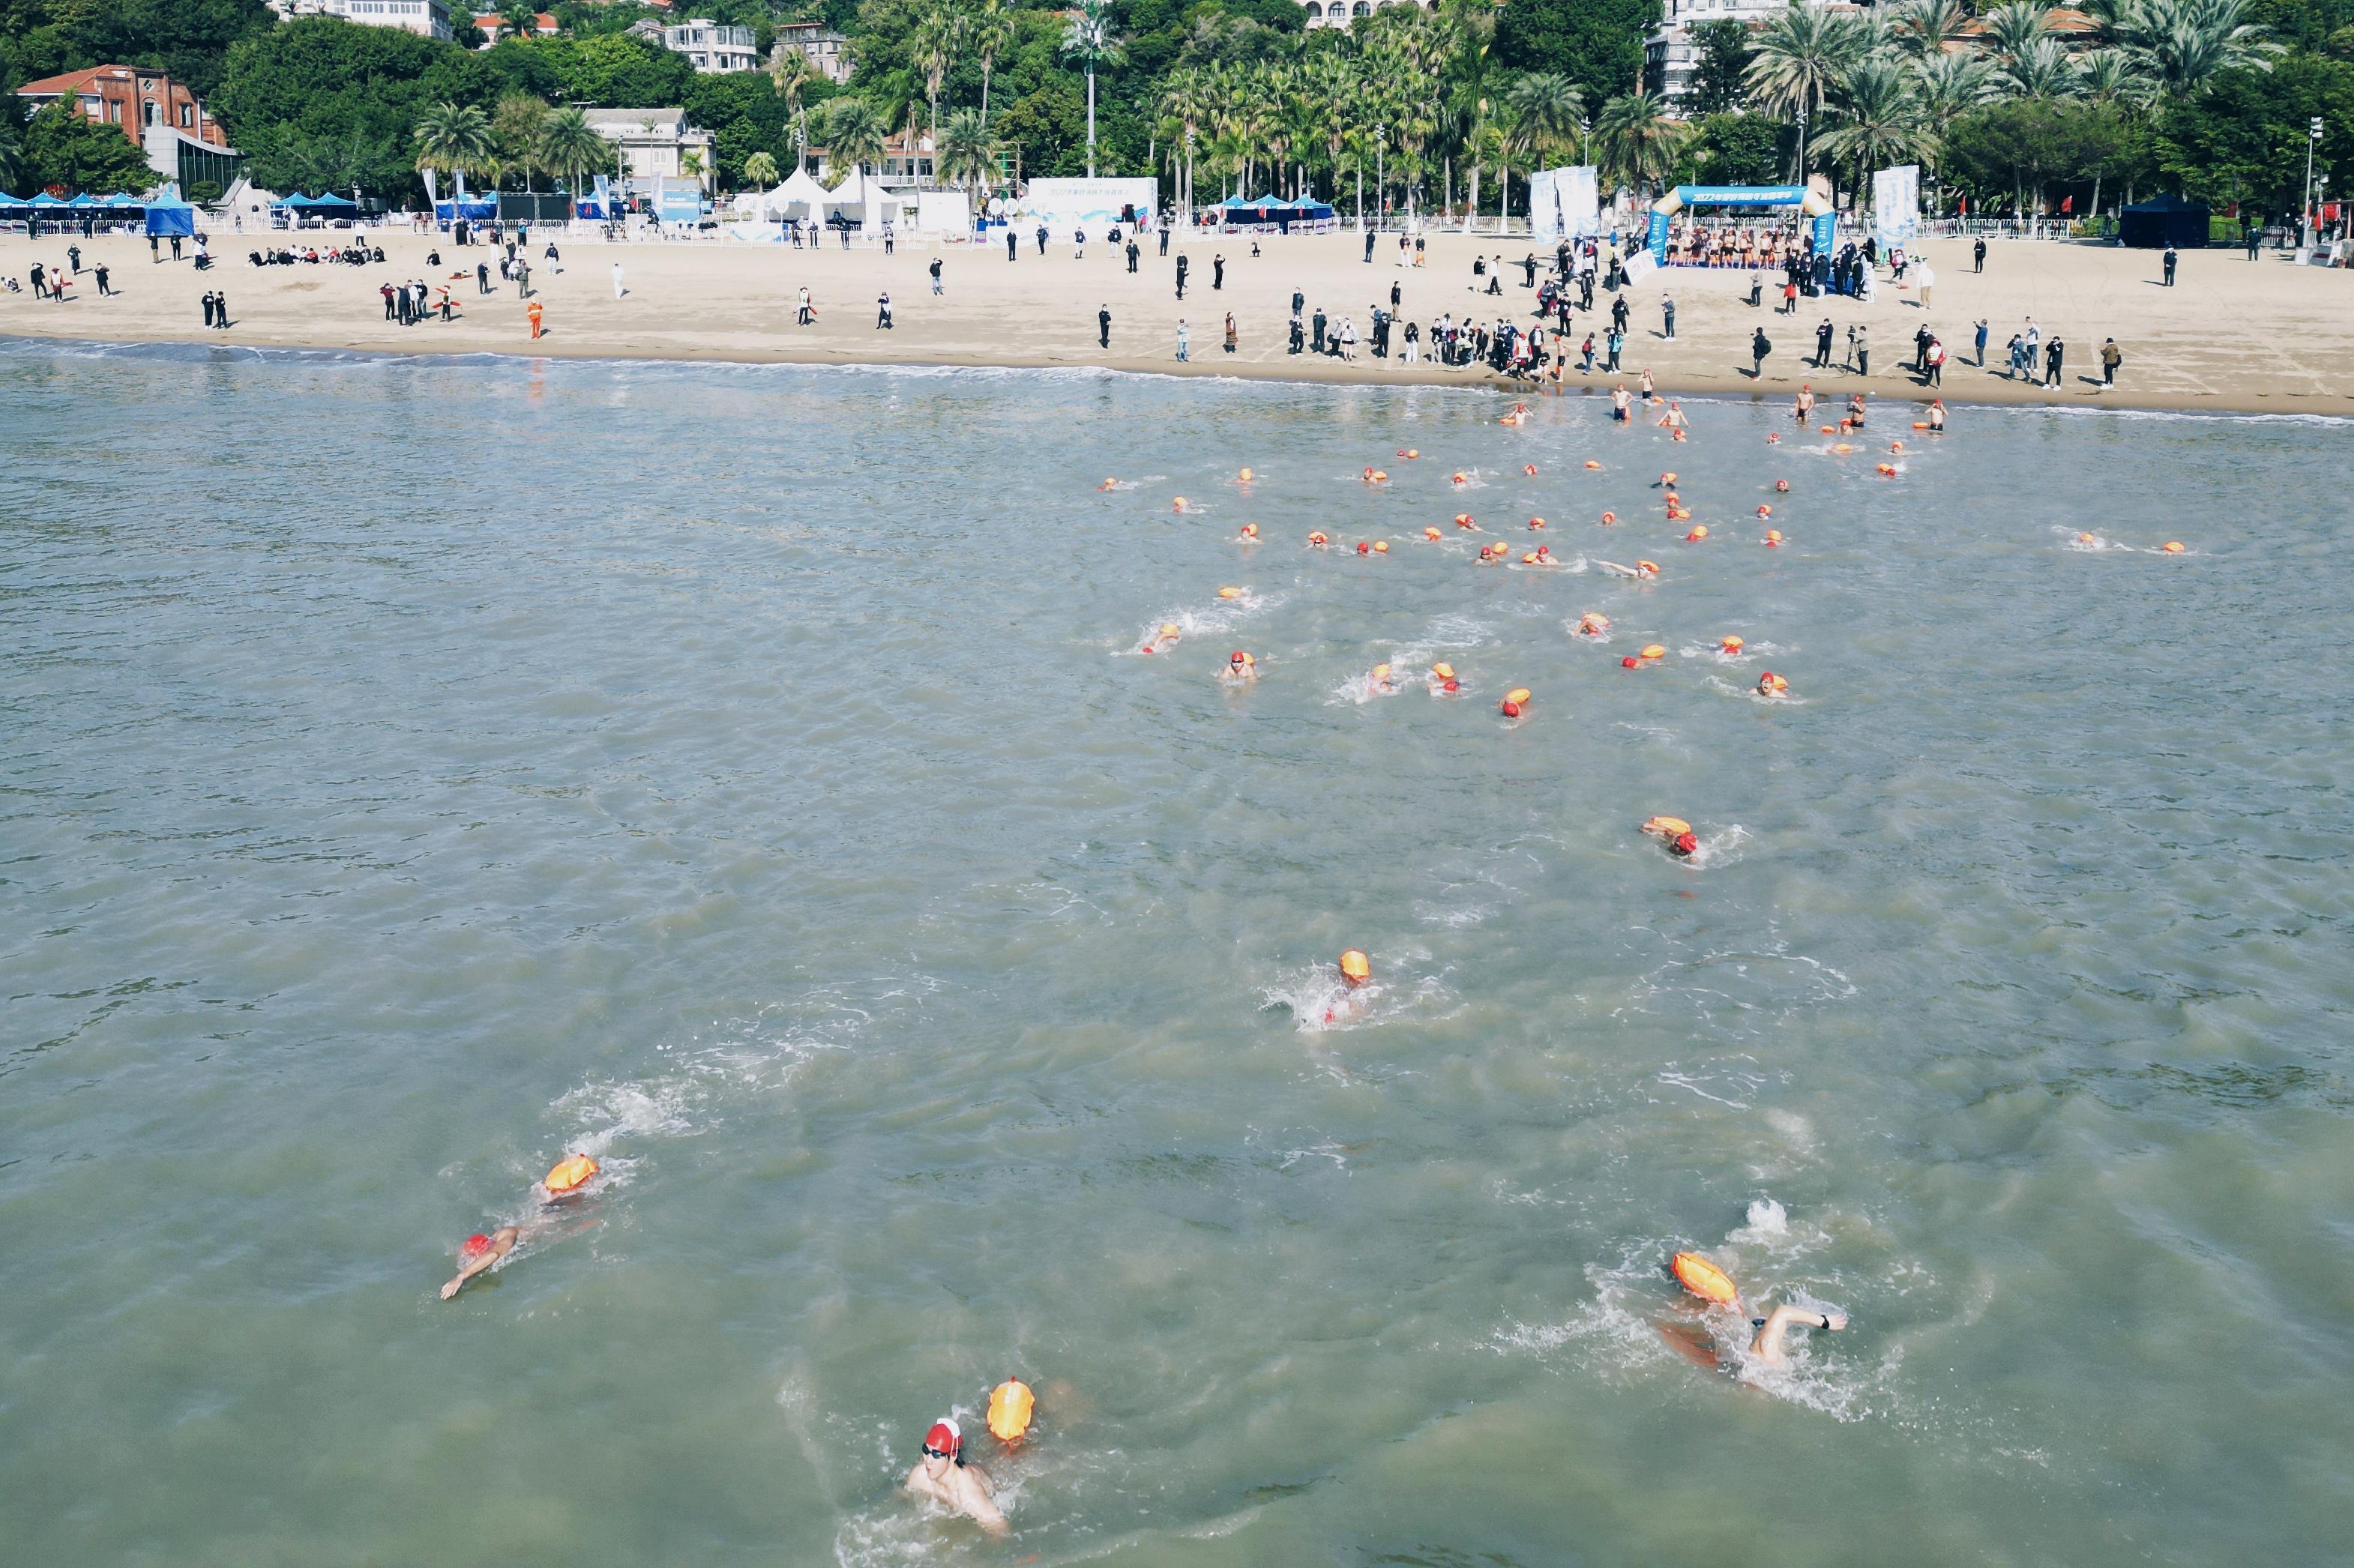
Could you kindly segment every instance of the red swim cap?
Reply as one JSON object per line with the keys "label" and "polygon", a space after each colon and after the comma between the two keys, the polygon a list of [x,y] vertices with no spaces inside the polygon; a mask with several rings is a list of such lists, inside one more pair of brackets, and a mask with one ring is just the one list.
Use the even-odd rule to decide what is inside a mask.
{"label": "red swim cap", "polygon": [[1636,656],[1630,655],[1622,658],[1621,662],[1622,667],[1630,669],[1638,667],[1639,661]]}
{"label": "red swim cap", "polygon": [[1521,715],[1521,709],[1520,705],[1508,700],[1500,703],[1500,711],[1506,717],[1517,717]]}
{"label": "red swim cap", "polygon": [[1676,836],[1671,846],[1674,852],[1681,855],[1690,855],[1696,852],[1698,845],[1695,834],[1690,832],[1686,832]]}
{"label": "red swim cap", "polygon": [[1368,543],[1360,540],[1356,546],[1356,553],[1362,555],[1370,554],[1370,546]]}
{"label": "red swim cap", "polygon": [[1459,689],[1458,683],[1456,679],[1450,678],[1444,682],[1443,690],[1448,693],[1457,693]]}
{"label": "red swim cap", "polygon": [[477,1232],[466,1237],[461,1246],[461,1255],[467,1258],[474,1257],[489,1250],[493,1245],[490,1236]]}
{"label": "red swim cap", "polygon": [[923,1446],[928,1452],[952,1457],[960,1451],[961,1440],[960,1432],[954,1422],[946,1420],[934,1424],[925,1436]]}

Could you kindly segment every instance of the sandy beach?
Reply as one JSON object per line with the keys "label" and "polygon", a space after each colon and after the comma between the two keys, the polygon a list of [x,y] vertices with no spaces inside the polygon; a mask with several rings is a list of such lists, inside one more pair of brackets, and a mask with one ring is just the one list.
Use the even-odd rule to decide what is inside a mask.
{"label": "sandy beach", "polygon": [[[472,269],[494,252],[395,228],[370,232],[387,255],[384,266],[252,267],[246,259],[261,236],[216,235],[214,270],[151,260],[143,238],[0,237],[0,273],[27,285],[0,295],[0,333],[108,342],[188,341],[296,348],[815,363],[1070,366],[1343,382],[1488,383],[1488,372],[1374,358],[1362,343],[1353,363],[1285,352],[1291,291],[1369,338],[1372,307],[1399,284],[1406,320],[1528,318],[1535,296],[1521,283],[1527,241],[1435,234],[1422,269],[1401,269],[1394,238],[1384,236],[1369,266],[1354,234],[1266,238],[1257,258],[1248,236],[1176,245],[1164,260],[1148,241],[1136,275],[1100,238],[1078,259],[1066,235],[1009,263],[1002,242],[808,249],[711,242],[616,243],[562,237],[560,271],[539,258],[547,238],[534,237],[532,281],[546,332],[535,344],[514,285],[479,295]],[[1918,247],[1935,269],[1932,301],[1883,284],[1876,302],[1800,298],[1795,318],[1746,305],[1747,272],[1673,269],[1632,288],[1625,379],[1650,366],[1662,391],[1787,397],[1804,380],[1823,391],[1928,397],[1909,366],[1914,332],[1925,321],[1949,348],[1941,394],[1949,400],[2281,413],[2354,414],[2354,277],[2221,249],[2184,254],[2177,288],[2161,287],[2158,253],[2045,242],[1991,241],[1985,273],[1974,273],[1966,242],[1930,240]],[[2065,341],[2064,387],[2048,390],[2002,373],[2003,344],[2030,319]],[[382,282],[418,279],[450,289],[459,317],[404,328],[383,319]],[[78,241],[84,268],[65,302],[34,300],[27,275],[33,262],[58,269]],[[1868,378],[1840,366],[1850,324],[1867,326],[1873,352]],[[1502,298],[1474,291],[1470,267],[1480,253],[1507,259]],[[198,301],[215,288],[228,296],[233,327],[207,332]],[[2100,388],[2098,348],[2113,335],[2125,356],[2115,387]],[[1816,324],[1827,315],[1836,329],[1832,367],[1811,366]],[[1761,381],[1749,376],[1751,332],[1761,324],[1775,345]],[[1607,324],[1606,294],[1575,319],[1575,337]],[[819,321],[797,328],[793,304],[801,286],[811,289]],[[1564,388],[1604,392],[1618,378],[1575,371]],[[1989,366],[1970,364],[1978,319],[1989,323]],[[1661,292],[1676,298],[1678,337],[1661,335]],[[1176,253],[1193,259],[1185,300],[1173,296]],[[876,297],[888,291],[896,326],[876,329]],[[1190,364],[1174,360],[1179,318],[1190,323]],[[944,260],[944,295],[931,295],[927,270],[934,256]],[[1097,347],[1097,310],[1111,312],[1111,348]],[[115,296],[101,299],[90,269],[104,262]],[[1226,312],[1238,323],[1238,351],[1222,351]],[[1215,256],[1226,258],[1225,288],[1211,288]]]}

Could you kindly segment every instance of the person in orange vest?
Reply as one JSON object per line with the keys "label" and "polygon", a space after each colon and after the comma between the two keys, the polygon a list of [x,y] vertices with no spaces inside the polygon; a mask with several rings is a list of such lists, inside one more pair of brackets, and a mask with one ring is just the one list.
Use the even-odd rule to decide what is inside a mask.
{"label": "person in orange vest", "polygon": [[532,339],[536,342],[542,335],[543,305],[539,301],[534,300],[526,306],[526,312],[530,323]]}

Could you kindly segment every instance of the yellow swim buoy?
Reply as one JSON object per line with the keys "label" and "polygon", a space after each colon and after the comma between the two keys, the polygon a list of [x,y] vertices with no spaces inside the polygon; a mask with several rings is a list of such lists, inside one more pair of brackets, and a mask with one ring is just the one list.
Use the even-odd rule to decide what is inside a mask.
{"label": "yellow swim buoy", "polygon": [[2161,546],[2162,553],[2177,554],[2185,553],[2185,546],[2180,541],[2168,541]]}
{"label": "yellow swim buoy", "polygon": [[596,1160],[584,1154],[573,1154],[552,1167],[544,1179],[544,1184],[551,1194],[559,1195],[576,1191],[599,1172],[599,1168]]}
{"label": "yellow swim buoy", "polygon": [[1244,590],[1237,587],[1227,586],[1220,588],[1217,591],[1217,596],[1222,599],[1232,599],[1240,598]]}
{"label": "yellow swim buoy", "polygon": [[1002,1441],[1009,1444],[1023,1438],[1032,1420],[1035,1402],[1033,1391],[1017,1379],[1010,1378],[991,1391],[987,1407],[987,1425],[991,1434]]}
{"label": "yellow swim buoy", "polygon": [[1667,652],[1663,645],[1654,643],[1644,646],[1639,652],[1639,657],[1648,660],[1663,659]]}
{"label": "yellow swim buoy", "polygon": [[1679,1252],[1672,1256],[1671,1267],[1679,1282],[1692,1294],[1715,1304],[1729,1305],[1738,1302],[1738,1291],[1727,1274],[1711,1261],[1695,1253]]}
{"label": "yellow swim buoy", "polygon": [[1670,838],[1692,832],[1691,824],[1686,821],[1665,815],[1656,815],[1643,822],[1641,832]]}

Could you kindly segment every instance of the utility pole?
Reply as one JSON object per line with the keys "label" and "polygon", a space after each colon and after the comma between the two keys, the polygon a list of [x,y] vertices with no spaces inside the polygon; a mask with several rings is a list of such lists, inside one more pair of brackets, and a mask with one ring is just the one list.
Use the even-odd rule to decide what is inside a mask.
{"label": "utility pole", "polygon": [[2324,120],[2317,115],[2311,118],[2308,129],[2307,162],[2301,221],[2304,246],[2309,249],[2313,245],[2315,235],[2313,189],[2313,169],[2315,152],[2324,132]]}

